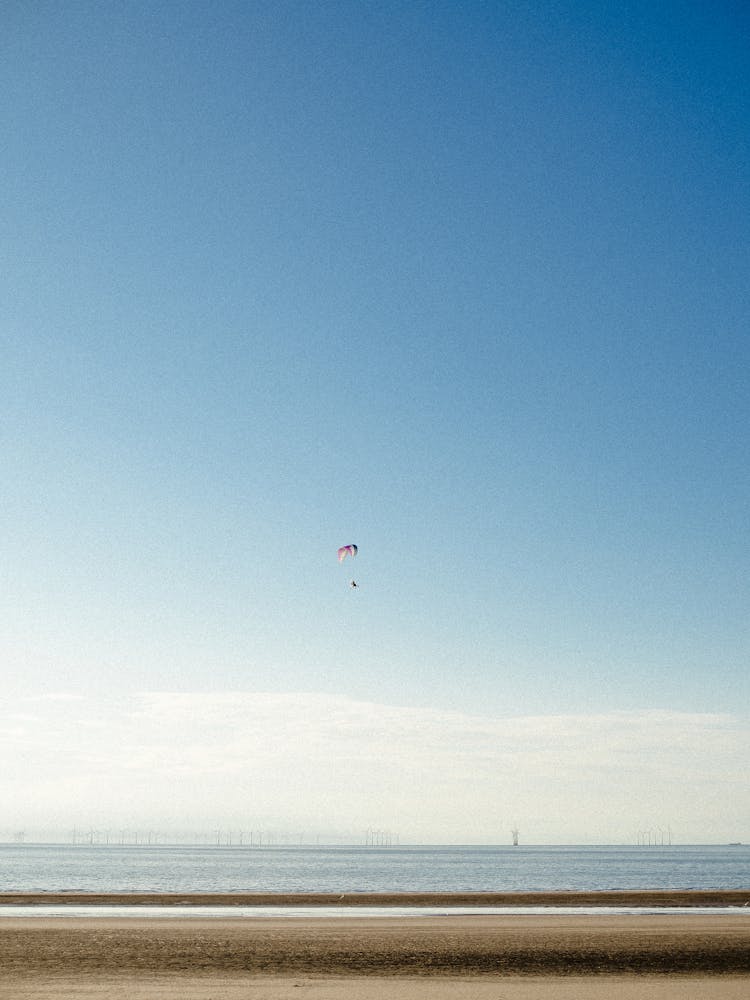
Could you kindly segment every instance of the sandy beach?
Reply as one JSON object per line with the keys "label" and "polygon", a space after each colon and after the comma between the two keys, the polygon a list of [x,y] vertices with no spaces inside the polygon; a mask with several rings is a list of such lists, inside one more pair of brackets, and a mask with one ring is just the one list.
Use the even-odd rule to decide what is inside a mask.
{"label": "sandy beach", "polygon": [[103,976],[85,979],[58,977],[32,977],[0,983],[0,996],[5,1000],[384,1000],[556,1000],[747,1000],[750,978],[741,978],[601,977],[507,977],[488,979],[433,978],[427,979],[359,977],[346,979],[291,977],[261,978],[213,976],[209,978],[133,976],[116,978]]}
{"label": "sandy beach", "polygon": [[357,917],[356,912],[341,918],[147,918],[1,917],[0,927],[0,997],[21,1000],[63,998],[181,998],[185,1000],[282,1000],[305,997],[309,1000],[374,1000],[375,996],[409,1000],[526,1000],[608,997],[612,1000],[744,1000],[750,993],[750,917],[742,913],[618,915],[517,915],[390,918]]}

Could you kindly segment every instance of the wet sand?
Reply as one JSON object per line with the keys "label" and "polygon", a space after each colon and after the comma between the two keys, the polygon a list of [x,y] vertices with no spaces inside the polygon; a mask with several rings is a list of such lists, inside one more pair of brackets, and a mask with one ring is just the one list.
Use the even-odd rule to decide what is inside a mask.
{"label": "wet sand", "polygon": [[570,1000],[699,1000],[743,1000],[750,995],[750,918],[747,914],[527,915],[357,918],[356,912],[340,918],[146,918],[0,917],[0,996],[5,1000],[63,1000],[77,998],[216,1000],[372,1000],[382,997],[404,1000]]}
{"label": "wet sand", "polygon": [[27,905],[129,905],[282,906],[404,906],[530,906],[713,907],[750,906],[750,888],[743,890],[677,890],[514,892],[467,892],[451,893],[429,892],[407,893],[384,892],[330,893],[266,893],[248,892],[226,893],[165,893],[143,892],[115,893],[51,892],[0,892],[0,904]]}

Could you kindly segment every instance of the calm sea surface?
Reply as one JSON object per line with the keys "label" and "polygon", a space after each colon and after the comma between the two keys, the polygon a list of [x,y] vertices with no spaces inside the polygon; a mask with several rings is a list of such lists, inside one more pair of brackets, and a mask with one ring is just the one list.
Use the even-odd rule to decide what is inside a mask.
{"label": "calm sea surface", "polygon": [[624,847],[494,847],[426,846],[380,848],[366,847],[284,847],[88,846],[28,845],[0,845],[0,891],[167,892],[418,892],[661,889],[750,889],[750,846]]}

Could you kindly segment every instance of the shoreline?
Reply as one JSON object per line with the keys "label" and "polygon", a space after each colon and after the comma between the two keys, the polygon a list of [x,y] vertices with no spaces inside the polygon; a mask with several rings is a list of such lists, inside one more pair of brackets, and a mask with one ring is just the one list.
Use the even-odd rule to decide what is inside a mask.
{"label": "shoreline", "polygon": [[705,907],[713,908],[750,907],[750,888],[727,890],[616,890],[612,891],[434,892],[397,893],[391,892],[303,893],[243,892],[227,893],[201,892],[82,892],[75,890],[60,892],[0,892],[0,905],[29,906],[44,905],[109,906],[137,906],[301,907],[435,907],[526,907],[531,906],[554,907],[634,907],[675,908]]}

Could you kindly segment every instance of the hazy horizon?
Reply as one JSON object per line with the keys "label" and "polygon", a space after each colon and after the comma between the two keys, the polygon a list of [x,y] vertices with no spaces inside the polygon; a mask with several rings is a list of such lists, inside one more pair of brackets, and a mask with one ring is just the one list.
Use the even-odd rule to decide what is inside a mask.
{"label": "hazy horizon", "polygon": [[16,826],[71,828],[79,822],[90,828],[282,830],[382,830],[409,841],[497,842],[497,831],[519,828],[528,841],[590,843],[634,841],[639,830],[670,829],[683,842],[742,840],[745,826],[726,790],[731,784],[742,801],[750,738],[741,716],[653,711],[503,718],[439,709],[385,705],[338,695],[299,693],[202,693],[144,692],[107,699],[58,694],[18,700],[8,718],[15,723],[5,738],[17,768],[3,779],[6,818]]}

